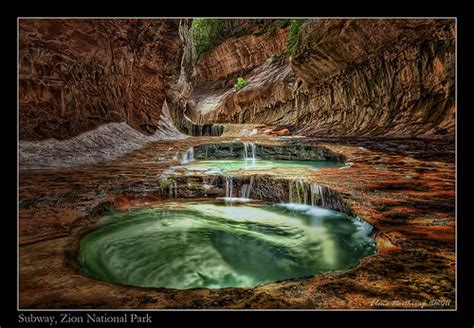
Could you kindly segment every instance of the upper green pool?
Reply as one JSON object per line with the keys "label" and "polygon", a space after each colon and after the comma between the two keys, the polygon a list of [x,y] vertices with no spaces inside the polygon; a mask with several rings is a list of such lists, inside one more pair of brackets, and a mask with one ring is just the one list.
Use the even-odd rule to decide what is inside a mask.
{"label": "upper green pool", "polygon": [[165,287],[181,289],[200,288],[252,287],[264,283],[309,276],[319,273],[347,270],[357,265],[360,259],[373,253],[375,249],[374,241],[370,236],[371,226],[361,220],[336,212],[312,206],[291,204],[269,205],[234,205],[215,203],[180,202],[173,205],[160,204],[158,208],[152,207],[137,209],[127,212],[119,212],[105,216],[98,224],[95,230],[82,239],[77,260],[83,274],[112,283],[145,287]]}
{"label": "upper green pool", "polygon": [[182,165],[189,168],[205,168],[209,170],[223,171],[244,170],[256,170],[269,171],[275,169],[310,169],[326,167],[340,167],[344,166],[344,163],[337,162],[317,161],[276,160],[263,160],[241,159],[236,160],[198,160]]}

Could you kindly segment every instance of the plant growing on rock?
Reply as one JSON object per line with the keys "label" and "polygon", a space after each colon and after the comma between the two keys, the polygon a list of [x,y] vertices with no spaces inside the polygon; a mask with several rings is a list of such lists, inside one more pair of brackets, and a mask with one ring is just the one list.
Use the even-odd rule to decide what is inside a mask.
{"label": "plant growing on rock", "polygon": [[291,55],[294,55],[296,51],[297,36],[299,32],[300,28],[305,21],[304,19],[293,19],[291,20],[283,20],[278,23],[279,28],[288,28],[288,32],[287,49],[279,54],[275,54],[268,58],[267,61],[269,64],[275,61]]}
{"label": "plant growing on rock", "polygon": [[170,178],[165,178],[167,179],[161,179],[159,182],[161,188],[163,189],[171,187],[175,184],[176,184],[176,182],[175,180]]}
{"label": "plant growing on rock", "polygon": [[193,19],[192,26],[193,36],[193,40],[196,51],[198,57],[203,53],[211,49],[216,46],[220,39],[220,34],[223,26],[224,20],[220,19]]}
{"label": "plant growing on rock", "polygon": [[247,79],[246,81],[243,77],[240,77],[237,79],[237,83],[235,84],[234,85],[235,90],[237,91],[241,89],[247,85],[248,84]]}
{"label": "plant growing on rock", "polygon": [[287,50],[290,55],[294,55],[296,47],[297,40],[297,36],[299,32],[301,25],[306,21],[303,19],[292,19],[290,25],[288,28],[288,33]]}

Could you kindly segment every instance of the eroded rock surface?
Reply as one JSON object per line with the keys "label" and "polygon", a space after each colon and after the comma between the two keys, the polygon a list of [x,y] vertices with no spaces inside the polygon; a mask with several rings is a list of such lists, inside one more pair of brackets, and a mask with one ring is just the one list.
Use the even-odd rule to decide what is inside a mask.
{"label": "eroded rock surface", "polygon": [[181,41],[179,37],[178,28],[179,20],[97,19],[54,19],[50,20],[32,19],[21,19],[19,25],[19,74],[20,140],[38,140],[50,138],[65,139],[96,128],[102,124],[113,122],[124,122],[142,133],[150,135],[156,131],[159,124],[161,112],[168,88],[166,76],[179,71]]}
{"label": "eroded rock surface", "polygon": [[[290,58],[270,59],[266,62],[255,59],[253,69],[243,75],[249,83],[239,91],[234,90],[225,70],[221,75],[211,74],[194,89],[189,106],[195,120],[202,123],[219,122],[275,124],[285,125],[306,135],[358,136],[365,135],[453,135],[455,120],[454,93],[455,27],[454,20],[356,20],[318,19],[308,21],[301,27],[295,54]],[[240,44],[248,53],[248,59],[258,58],[264,48],[278,56],[282,48],[275,49],[273,41],[254,48],[244,45],[249,36],[241,36],[238,42],[233,39],[233,45]],[[210,52],[217,62],[213,66],[217,67],[239,60],[239,56],[231,58],[231,53],[224,54],[227,48],[223,46]],[[241,68],[249,64],[241,60]]]}
{"label": "eroded rock surface", "polygon": [[158,122],[156,131],[151,135],[146,135],[134,129],[125,123],[108,123],[100,126],[93,130],[85,132],[77,136],[64,140],[49,139],[37,141],[20,141],[19,148],[19,153],[20,167],[23,169],[45,169],[64,168],[97,163],[117,158],[129,152],[140,148],[149,142],[163,140],[184,139],[188,137],[177,130],[172,121],[170,115],[166,100],[163,104],[162,112]]}

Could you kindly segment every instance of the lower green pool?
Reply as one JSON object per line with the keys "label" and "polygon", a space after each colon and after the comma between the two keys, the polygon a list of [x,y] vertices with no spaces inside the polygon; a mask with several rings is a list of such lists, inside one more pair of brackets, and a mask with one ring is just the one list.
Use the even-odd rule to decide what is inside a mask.
{"label": "lower green pool", "polygon": [[333,211],[312,206],[295,204],[261,205],[254,204],[236,205],[209,203],[186,202],[174,207],[167,206],[142,208],[124,212],[111,213],[100,220],[95,230],[85,236],[81,241],[77,260],[82,274],[111,283],[147,287],[164,287],[181,289],[202,288],[252,287],[265,283],[310,276],[320,273],[342,271],[352,268],[363,258],[374,253],[375,245],[370,235],[372,227],[364,221]]}

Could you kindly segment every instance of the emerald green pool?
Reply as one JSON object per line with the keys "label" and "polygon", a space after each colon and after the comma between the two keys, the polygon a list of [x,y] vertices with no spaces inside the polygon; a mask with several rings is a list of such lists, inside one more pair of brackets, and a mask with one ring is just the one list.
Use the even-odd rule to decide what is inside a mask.
{"label": "emerald green pool", "polygon": [[295,204],[263,205],[246,204],[229,206],[230,204],[186,202],[173,206],[161,205],[157,208],[152,207],[114,213],[106,216],[99,222],[95,230],[82,238],[77,261],[83,274],[109,283],[147,287],[164,287],[181,289],[198,288],[253,287],[265,283],[311,276],[318,273],[342,271],[352,268],[363,258],[374,253],[375,245],[370,235],[372,227],[364,221],[336,212],[312,206]]}
{"label": "emerald green pool", "polygon": [[182,166],[190,168],[205,168],[211,170],[221,171],[244,170],[269,170],[282,168],[283,169],[289,168],[304,169],[310,169],[326,167],[340,167],[344,166],[344,163],[337,162],[317,161],[307,161],[285,160],[262,160],[241,159],[237,160],[197,160]]}

